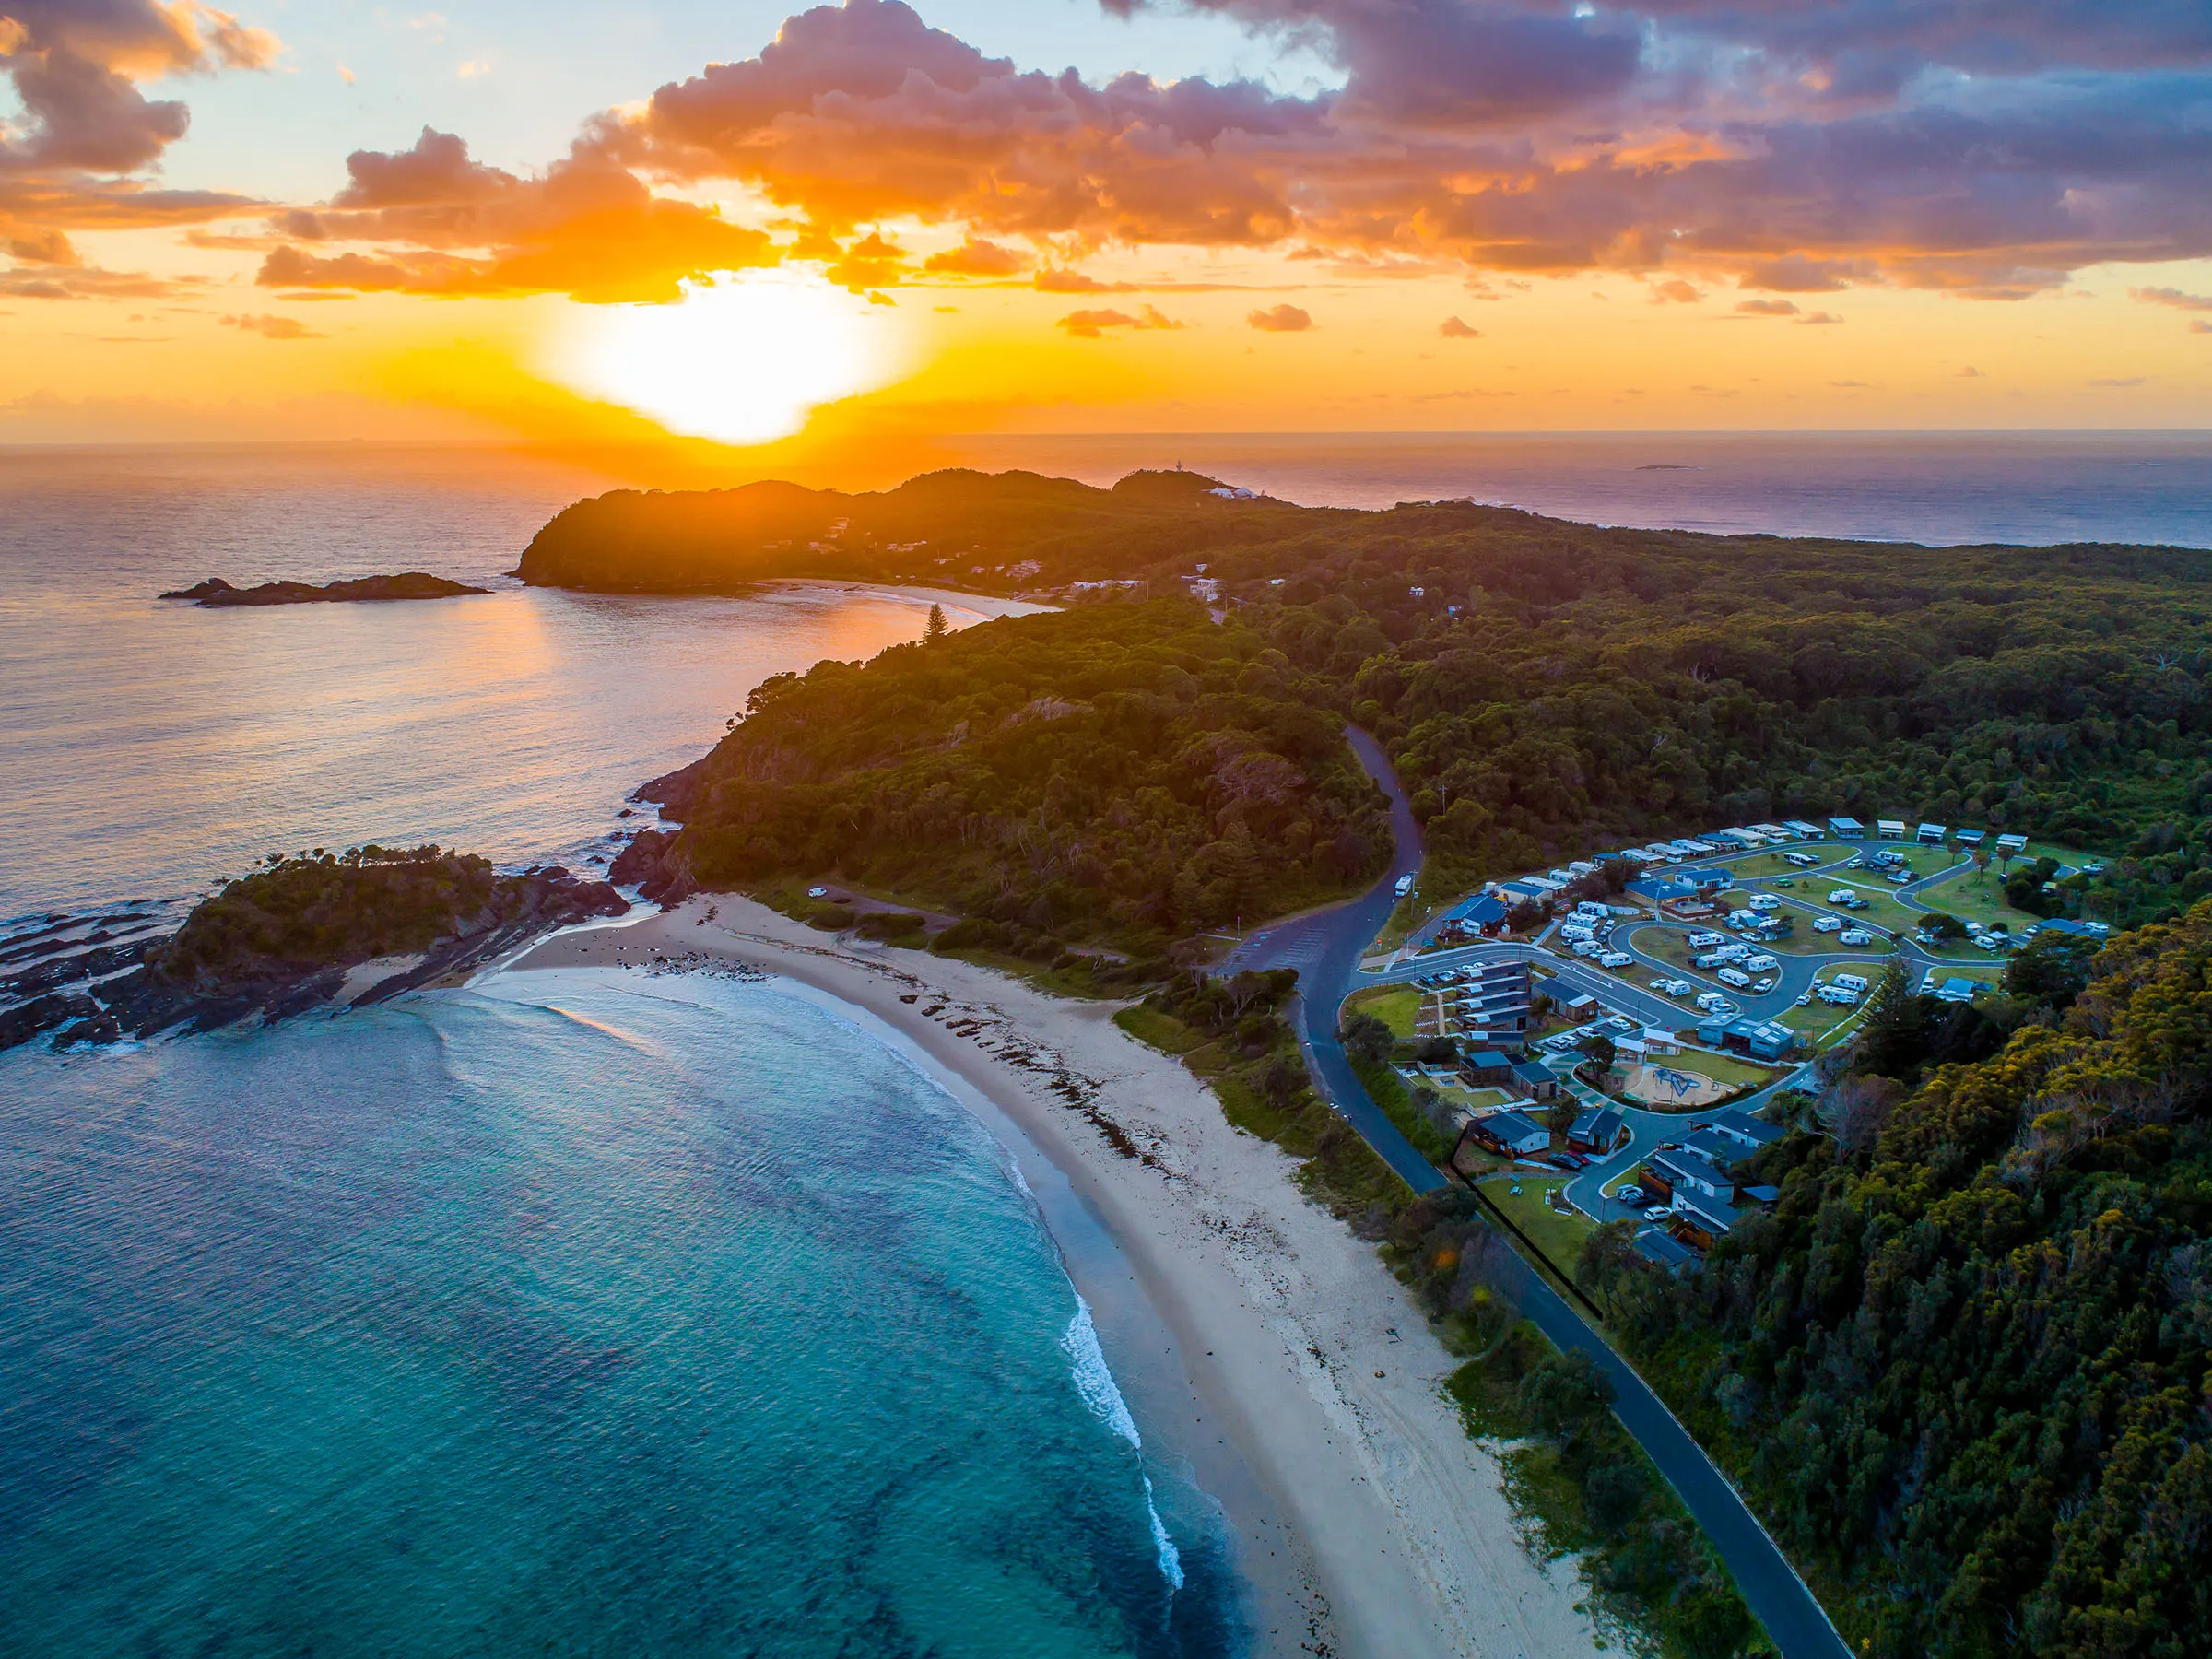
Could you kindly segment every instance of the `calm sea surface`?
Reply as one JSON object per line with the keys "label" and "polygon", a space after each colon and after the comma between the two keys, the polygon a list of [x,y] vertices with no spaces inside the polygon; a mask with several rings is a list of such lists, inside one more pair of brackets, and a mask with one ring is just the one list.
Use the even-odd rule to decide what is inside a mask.
{"label": "calm sea surface", "polygon": [[1047,437],[964,440],[957,451],[967,463],[994,469],[1016,466],[1105,484],[1136,468],[1184,465],[1303,504],[1384,508],[1402,500],[1467,498],[1573,520],[1616,525],[1918,542],[1923,544],[2124,542],[2212,547],[2212,432],[2023,434],[1729,434],[1177,436]]}
{"label": "calm sea surface", "polygon": [[[1084,1309],[1066,1271],[1106,1247],[1059,1198],[1040,1208],[994,1135],[874,1036],[765,982],[582,972],[506,976],[345,1018],[63,1056],[32,1048],[0,1055],[0,1653],[306,1655],[1215,1655],[1241,1650],[1244,1596],[1220,1513],[1147,1410],[1172,1385],[1140,1308]],[[34,916],[151,900],[177,906],[269,851],[432,840],[516,862],[603,856],[631,787],[702,752],[761,677],[916,636],[924,607],[896,596],[830,592],[680,602],[526,592],[498,578],[553,510],[612,480],[495,453],[324,452],[0,453],[0,936]],[[1104,439],[971,441],[962,458],[1092,478],[1178,461],[1303,502],[1362,505],[1464,494],[1600,522],[1959,541],[2154,540],[2212,547],[2212,441],[2106,436],[2039,439]],[[476,580],[500,591],[453,602],[203,613],[152,597],[205,577],[331,579],[407,568]]]}

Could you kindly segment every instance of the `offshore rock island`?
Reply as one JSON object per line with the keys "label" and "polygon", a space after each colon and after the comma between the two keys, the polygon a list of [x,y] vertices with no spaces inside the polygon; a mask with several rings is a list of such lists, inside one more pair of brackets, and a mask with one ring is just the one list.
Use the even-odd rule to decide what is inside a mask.
{"label": "offshore rock island", "polygon": [[279,581],[241,589],[220,578],[211,578],[189,588],[164,592],[159,598],[190,602],[205,608],[247,607],[325,603],[420,601],[487,594],[489,590],[418,571],[339,581],[319,586],[294,581]]}

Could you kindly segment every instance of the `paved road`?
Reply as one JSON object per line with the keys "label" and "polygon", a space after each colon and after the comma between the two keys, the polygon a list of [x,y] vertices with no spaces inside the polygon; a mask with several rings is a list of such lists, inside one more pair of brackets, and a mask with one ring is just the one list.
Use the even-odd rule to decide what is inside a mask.
{"label": "paved road", "polygon": [[[1639,1375],[1593,1330],[1571,1302],[1518,1256],[1508,1256],[1505,1271],[1516,1281],[1506,1286],[1526,1315],[1561,1349],[1586,1352],[1615,1385],[1617,1416],[1679,1495],[1727,1565],[1747,1602],[1785,1659],[1847,1659],[1848,1651],[1814,1597],[1722,1474]],[[1378,744],[1356,730],[1348,735],[1363,765],[1391,797],[1396,849],[1391,872],[1369,892],[1345,905],[1284,922],[1245,941],[1222,966],[1223,972],[1249,967],[1297,966],[1304,992],[1293,1014],[1303,1049],[1335,1107],[1418,1193],[1449,1184],[1372,1102],[1349,1066],[1335,1034],[1341,1000],[1359,982],[1378,982],[1359,971],[1359,961],[1395,905],[1394,882],[1421,865],[1419,836],[1406,798]],[[1659,998],[1646,998],[1677,1018],[1680,1009]],[[1412,972],[1432,972],[1442,959],[1430,958]],[[1632,1120],[1666,1119],[1636,1112]],[[1607,995],[1618,994],[1618,982],[1610,982]],[[1561,963],[1562,974],[1584,971]]]}

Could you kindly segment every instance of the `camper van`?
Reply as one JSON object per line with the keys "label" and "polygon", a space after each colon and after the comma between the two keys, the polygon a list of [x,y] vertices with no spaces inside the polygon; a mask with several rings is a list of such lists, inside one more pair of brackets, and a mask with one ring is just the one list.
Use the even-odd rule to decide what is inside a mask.
{"label": "camper van", "polygon": [[1855,994],[1863,993],[1869,987],[1870,982],[1865,976],[1853,973],[1842,973],[1832,976],[1830,985]]}
{"label": "camper van", "polygon": [[1835,985],[1826,985],[1818,988],[1818,994],[1822,1001],[1829,1004],[1845,1006],[1855,1006],[1860,999],[1859,994]]}
{"label": "camper van", "polygon": [[1873,935],[1867,930],[1855,928],[1843,931],[1839,936],[1839,942],[1848,947],[1865,947],[1873,945]]}
{"label": "camper van", "polygon": [[1724,983],[1738,989],[1748,989],[1752,983],[1751,976],[1733,967],[1724,967],[1719,970],[1716,976]]}
{"label": "camper van", "polygon": [[1411,892],[1416,878],[1411,873],[1399,877],[1394,885],[1394,891],[1397,896],[1403,898]]}
{"label": "camper van", "polygon": [[1841,919],[1834,916],[1822,916],[1815,920],[1813,926],[1815,931],[1820,933],[1832,933],[1841,931],[1844,924]]}
{"label": "camper van", "polygon": [[1746,971],[1755,973],[1763,973],[1774,971],[1778,965],[1777,959],[1771,955],[1761,953],[1747,958],[1742,964]]}
{"label": "camper van", "polygon": [[1724,943],[1724,935],[1712,932],[1702,932],[1689,935],[1688,942],[1691,947],[1700,949],[1712,948]]}
{"label": "camper van", "polygon": [[1726,1000],[1717,993],[1708,993],[1700,994],[1696,1000],[1696,1006],[1701,1010],[1716,1013],[1727,1006]]}
{"label": "camper van", "polygon": [[1828,895],[1827,903],[1836,906],[1851,906],[1859,900],[1855,890],[1846,888],[1831,890]]}
{"label": "camper van", "polygon": [[1780,910],[1782,902],[1779,899],[1768,894],[1759,894],[1748,899],[1748,908],[1755,912],[1767,912]]}
{"label": "camper van", "polygon": [[1818,855],[1803,852],[1785,854],[1786,861],[1796,867],[1808,868],[1816,865],[1821,861]]}

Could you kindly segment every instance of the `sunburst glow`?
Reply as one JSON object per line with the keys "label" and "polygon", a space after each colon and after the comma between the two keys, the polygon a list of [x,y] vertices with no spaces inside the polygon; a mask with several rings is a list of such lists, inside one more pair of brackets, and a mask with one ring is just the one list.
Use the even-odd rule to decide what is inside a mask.
{"label": "sunburst glow", "polygon": [[773,271],[688,287],[678,303],[577,307],[554,355],[553,372],[572,389],[635,409],[679,434],[737,443],[769,441],[796,432],[816,406],[881,385],[894,375],[900,349],[888,312],[810,275]]}

